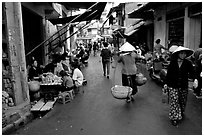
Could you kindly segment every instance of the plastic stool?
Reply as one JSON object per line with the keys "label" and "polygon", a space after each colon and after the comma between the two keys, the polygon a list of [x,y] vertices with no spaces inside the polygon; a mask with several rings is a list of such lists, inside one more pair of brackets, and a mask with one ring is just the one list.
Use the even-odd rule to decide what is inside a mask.
{"label": "plastic stool", "polygon": [[63,104],[67,104],[66,103],[71,101],[72,99],[71,95],[70,95],[69,91],[64,91],[66,92],[59,93],[58,98],[58,102]]}
{"label": "plastic stool", "polygon": [[77,86],[74,90],[74,93],[77,94],[81,92],[84,93],[84,86],[83,85],[78,87]]}
{"label": "plastic stool", "polygon": [[68,92],[70,95],[71,100],[73,100],[75,95],[74,94],[74,90],[73,89],[71,90],[65,92]]}

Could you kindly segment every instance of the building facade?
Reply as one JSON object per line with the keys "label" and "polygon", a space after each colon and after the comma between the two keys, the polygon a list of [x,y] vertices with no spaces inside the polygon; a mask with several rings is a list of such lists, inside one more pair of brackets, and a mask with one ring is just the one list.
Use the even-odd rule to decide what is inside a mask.
{"label": "building facade", "polygon": [[3,2],[2,5],[2,110],[3,114],[2,119],[2,128],[6,128],[9,124],[13,125],[12,121],[13,122],[22,117],[25,113],[29,113],[31,107],[30,102],[28,82],[27,75],[27,67],[30,63],[31,56],[38,55],[34,57],[36,58],[40,64],[46,63],[46,58],[45,54],[48,49],[42,46],[37,49],[31,54],[27,56],[25,55],[33,49],[44,40],[51,35],[57,31],[57,28],[50,23],[46,18],[53,16],[59,16],[59,13],[55,9],[52,4],[44,3],[35,3],[31,2],[27,3],[13,2]]}
{"label": "building facade", "polygon": [[[149,44],[148,44],[151,50],[153,49],[154,43],[157,39],[161,39],[161,44],[168,48],[172,45],[180,45],[195,50],[198,48],[202,47],[202,12],[202,3],[200,2],[163,2],[158,3],[150,2],[148,3],[137,10],[133,11],[127,15],[131,18],[140,19],[142,19],[146,21],[144,22],[149,22],[146,28],[146,33],[144,30],[143,36],[148,38],[146,39],[147,43],[150,42]],[[140,36],[139,31],[135,33],[138,33]],[[151,35],[153,35],[153,39],[152,37]],[[151,42],[151,38],[153,42]]]}

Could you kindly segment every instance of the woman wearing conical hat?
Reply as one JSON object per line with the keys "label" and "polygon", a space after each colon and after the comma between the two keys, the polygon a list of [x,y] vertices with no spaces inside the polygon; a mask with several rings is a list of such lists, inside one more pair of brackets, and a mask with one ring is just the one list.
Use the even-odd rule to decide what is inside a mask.
{"label": "woman wearing conical hat", "polygon": [[178,122],[179,122],[184,119],[184,114],[187,100],[188,90],[188,80],[189,76],[194,76],[194,69],[192,64],[189,60],[185,59],[193,54],[193,51],[187,48],[180,46],[173,52],[171,61],[167,71],[167,78],[166,83],[164,86],[164,88],[168,88],[169,93],[169,97],[170,103],[169,102],[170,108],[169,113],[169,117],[172,123],[172,125],[177,126]]}
{"label": "woman wearing conical hat", "polygon": [[122,74],[122,85],[125,86],[129,86],[133,89],[132,94],[130,97],[127,97],[127,103],[134,101],[133,95],[135,95],[136,94],[138,90],[137,89],[137,85],[132,83],[136,83],[136,79],[137,69],[135,61],[136,58],[140,58],[141,56],[137,54],[136,55],[136,50],[130,43],[126,42],[119,49],[121,53],[118,59],[118,62],[123,64],[121,72]]}

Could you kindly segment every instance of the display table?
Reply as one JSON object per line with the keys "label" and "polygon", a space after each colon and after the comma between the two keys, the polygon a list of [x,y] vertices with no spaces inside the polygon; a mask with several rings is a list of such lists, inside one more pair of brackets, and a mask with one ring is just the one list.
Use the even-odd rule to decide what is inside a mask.
{"label": "display table", "polygon": [[61,88],[62,84],[61,86],[61,83],[56,83],[42,84],[41,82],[40,86],[41,90],[41,93],[44,99],[44,102],[48,102],[46,101],[50,100],[54,101],[54,97],[57,97]]}

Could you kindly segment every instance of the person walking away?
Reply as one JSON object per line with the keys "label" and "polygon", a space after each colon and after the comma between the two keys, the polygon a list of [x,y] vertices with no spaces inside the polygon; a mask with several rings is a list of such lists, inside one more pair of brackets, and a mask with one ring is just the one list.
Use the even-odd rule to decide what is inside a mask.
{"label": "person walking away", "polygon": [[109,80],[110,69],[110,65],[111,55],[112,57],[111,51],[108,47],[108,43],[106,42],[104,42],[103,45],[104,47],[101,52],[101,55],[100,55],[102,58],[103,74],[105,77],[107,73],[107,77]]}
{"label": "person walking away", "polygon": [[94,56],[96,56],[96,51],[98,46],[96,42],[94,42],[93,46]]}
{"label": "person walking away", "polygon": [[123,64],[121,72],[122,74],[122,85],[125,86],[129,86],[133,89],[131,94],[130,97],[127,97],[126,102],[128,103],[132,101],[134,101],[134,96],[138,91],[136,83],[136,78],[137,70],[136,63],[136,59],[140,58],[140,54],[139,56],[136,52],[136,49],[130,44],[127,41],[122,47],[121,45],[120,51],[124,52],[124,54],[120,54],[118,58],[118,63],[122,63]]}
{"label": "person walking away", "polygon": [[91,41],[88,45],[89,55],[90,55],[92,50],[92,46]]}
{"label": "person walking away", "polygon": [[185,59],[193,54],[193,50],[180,46],[172,53],[172,55],[170,64],[168,67],[167,72],[166,83],[164,86],[165,89],[168,89],[169,93],[169,99],[170,103],[169,104],[170,108],[169,113],[169,117],[171,121],[172,125],[177,126],[180,121],[184,119],[184,114],[187,101],[188,89],[188,80],[189,76],[192,76],[193,80],[194,73],[194,69],[192,64],[189,60]]}
{"label": "person walking away", "polygon": [[108,47],[111,52],[112,55],[110,59],[111,59],[111,64],[113,61],[113,56],[115,48],[113,44],[111,43],[107,45],[109,46]]}

